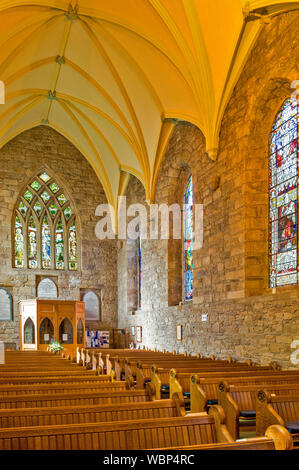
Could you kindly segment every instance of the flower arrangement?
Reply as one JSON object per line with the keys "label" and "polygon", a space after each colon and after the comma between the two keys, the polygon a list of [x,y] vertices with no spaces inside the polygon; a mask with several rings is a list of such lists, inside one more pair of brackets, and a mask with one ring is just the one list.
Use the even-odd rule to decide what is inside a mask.
{"label": "flower arrangement", "polygon": [[63,346],[58,342],[52,342],[49,346],[49,350],[50,352],[54,352],[56,353],[63,350]]}

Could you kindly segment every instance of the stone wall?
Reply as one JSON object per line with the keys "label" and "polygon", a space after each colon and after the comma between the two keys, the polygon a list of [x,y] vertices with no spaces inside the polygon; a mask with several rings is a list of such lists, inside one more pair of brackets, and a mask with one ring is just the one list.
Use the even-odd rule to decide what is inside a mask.
{"label": "stone wall", "polygon": [[[95,173],[87,161],[71,143],[51,128],[44,126],[39,126],[23,133],[5,145],[0,152],[0,198],[1,202],[0,211],[0,285],[8,289],[13,297],[14,322],[0,322],[0,340],[7,342],[18,342],[18,302],[22,299],[36,298],[36,276],[43,275],[58,276],[59,299],[80,300],[80,289],[102,289],[102,322],[96,325],[100,328],[117,327],[117,245],[115,241],[99,241],[95,235],[95,227],[97,220],[95,216],[95,210],[98,204],[107,202],[103,189]],[[47,168],[52,175],[57,177],[72,199],[74,203],[80,229],[79,236],[81,255],[80,271],[29,270],[12,268],[12,244],[11,223],[14,209],[21,190],[29,182],[30,178],[43,168]]]}
{"label": "stone wall", "polygon": [[[173,203],[175,198],[182,203],[183,188],[191,171],[194,187],[194,202],[204,204],[204,246],[194,253],[194,293],[192,302],[184,302],[179,277],[183,275],[182,259],[178,250],[173,257],[171,242],[164,240],[144,240],[142,244],[142,307],[132,316],[123,310],[119,318],[119,326],[126,327],[141,325],[144,331],[141,346],[209,355],[213,354],[222,358],[229,356],[239,360],[251,359],[263,365],[275,360],[284,367],[292,367],[290,360],[292,340],[299,340],[299,329],[298,286],[283,287],[272,291],[268,286],[268,139],[275,116],[283,101],[291,95],[290,83],[299,78],[299,29],[298,12],[291,12],[274,18],[264,28],[247,62],[225,112],[222,123],[218,157],[216,163],[209,159],[205,152],[204,138],[200,130],[188,123],[179,123],[175,128],[161,167],[156,190],[156,203]],[[136,196],[134,202],[142,202],[144,197],[140,183],[132,177],[127,194]],[[183,324],[183,341],[176,341],[176,324]],[[124,259],[119,253],[119,269],[126,269],[122,264]],[[173,296],[174,291],[180,292],[181,304]],[[202,314],[207,314],[208,322],[202,321]],[[174,287],[169,285],[169,279],[174,279]]]}

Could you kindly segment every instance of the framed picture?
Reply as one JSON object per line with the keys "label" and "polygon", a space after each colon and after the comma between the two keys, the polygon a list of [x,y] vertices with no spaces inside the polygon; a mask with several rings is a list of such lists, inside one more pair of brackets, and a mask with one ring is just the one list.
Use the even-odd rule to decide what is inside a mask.
{"label": "framed picture", "polygon": [[176,338],[178,341],[182,341],[182,325],[180,324],[179,323],[176,327]]}
{"label": "framed picture", "polygon": [[131,329],[131,335],[134,336],[135,336],[135,326],[132,326]]}
{"label": "framed picture", "polygon": [[138,342],[142,342],[142,327],[140,326],[136,326],[136,341]]}

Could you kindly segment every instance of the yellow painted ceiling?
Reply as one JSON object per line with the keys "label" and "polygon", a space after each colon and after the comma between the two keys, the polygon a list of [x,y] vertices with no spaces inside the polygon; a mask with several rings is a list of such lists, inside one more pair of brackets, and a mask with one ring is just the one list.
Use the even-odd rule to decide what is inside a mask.
{"label": "yellow painted ceiling", "polygon": [[109,203],[116,207],[118,194],[124,191],[124,172],[134,174],[144,185],[148,200],[153,199],[157,176],[169,137],[177,120],[187,120],[198,126],[206,137],[206,148],[211,158],[217,158],[218,135],[224,110],[248,56],[262,28],[272,17],[285,11],[299,8],[299,2],[270,0],[80,0],[71,2],[62,0],[0,0],[0,79],[4,82],[6,90],[6,103],[0,106],[0,147],[24,130],[42,124],[51,126],[69,139],[85,155],[97,174],[105,190]]}

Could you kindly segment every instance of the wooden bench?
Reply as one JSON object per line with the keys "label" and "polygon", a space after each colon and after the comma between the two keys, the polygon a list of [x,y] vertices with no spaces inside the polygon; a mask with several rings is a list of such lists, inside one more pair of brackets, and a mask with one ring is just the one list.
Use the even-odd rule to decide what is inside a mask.
{"label": "wooden bench", "polygon": [[215,451],[232,450],[241,451],[258,450],[256,451],[265,450],[293,450],[293,442],[291,437],[287,430],[283,427],[278,425],[272,425],[266,431],[264,437],[249,438],[241,441],[215,444],[206,444],[191,446],[182,446],[154,449],[157,450],[182,450],[186,451],[197,450],[206,450]]}
{"label": "wooden bench", "polygon": [[37,427],[41,426],[92,423],[110,422],[138,419],[151,419],[181,416],[185,416],[185,412],[184,403],[175,396],[173,400],[166,400],[131,403],[124,403],[97,405],[69,407],[65,407],[33,408],[0,410],[0,428],[29,427]]}
{"label": "wooden bench", "polygon": [[52,394],[40,394],[33,395],[27,394],[1,397],[0,402],[0,409],[23,408],[55,407],[78,406],[121,403],[148,401],[153,400],[149,388],[148,390],[138,391],[123,390],[115,391],[103,391],[95,393],[86,391],[78,393],[72,392]]}
{"label": "wooden bench", "polygon": [[76,391],[76,393],[87,391],[95,394],[102,391],[107,390],[107,391],[126,390],[127,388],[126,382],[121,381],[117,382],[97,382],[85,384],[83,383],[78,383],[74,388],[74,384],[70,383],[64,383],[40,384],[36,385],[32,384],[28,385],[0,385],[0,399],[7,396],[22,395],[29,394],[27,395],[55,394],[59,394],[71,392]]}
{"label": "wooden bench", "polygon": [[[178,387],[182,386],[182,393],[190,393],[190,376],[195,375],[201,379],[206,378],[215,378],[218,383],[216,381],[214,388],[215,395],[208,395],[208,400],[217,400],[217,388],[219,381],[223,379],[238,378],[242,377],[243,378],[250,379],[250,377],[256,377],[259,373],[261,377],[268,376],[272,377],[282,373],[283,372],[268,368],[262,369],[262,368],[250,370],[215,370],[211,368],[208,371],[204,370],[197,371],[193,369],[178,369],[180,370],[157,368],[156,366],[152,366],[151,371],[151,382],[155,388],[155,395],[156,399],[161,399],[161,392],[162,388],[170,387],[170,371],[172,374],[172,386],[176,392]],[[293,371],[296,382],[299,380],[299,376],[298,372]],[[171,395],[170,391],[169,398]]]}
{"label": "wooden bench", "polygon": [[146,449],[215,443],[220,442],[233,442],[231,437],[227,431],[224,424],[216,425],[215,416],[216,410],[213,414],[202,413],[190,416],[163,418],[144,420],[136,420],[100,423],[90,423],[66,425],[12,428],[0,429],[0,450],[109,450],[131,450]]}
{"label": "wooden bench", "polygon": [[265,428],[273,424],[278,424],[286,427],[292,436],[296,444],[299,445],[299,390],[297,394],[283,395],[278,395],[265,390],[259,390],[256,395],[257,400],[256,403],[256,431],[257,435],[263,434]]}
{"label": "wooden bench", "polygon": [[[234,439],[238,439],[240,434],[240,424],[241,424],[248,429],[246,430],[255,431],[256,423],[256,393],[259,387],[255,384],[245,386],[229,385],[225,382],[220,382],[218,388],[218,402],[221,407],[223,407],[226,417],[226,422],[230,433]],[[275,395],[294,395],[298,394],[298,384],[263,384],[263,389]]]}

